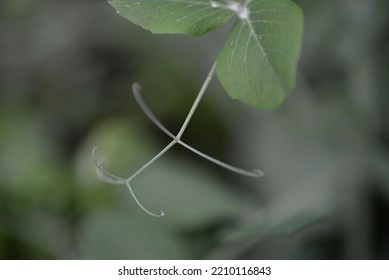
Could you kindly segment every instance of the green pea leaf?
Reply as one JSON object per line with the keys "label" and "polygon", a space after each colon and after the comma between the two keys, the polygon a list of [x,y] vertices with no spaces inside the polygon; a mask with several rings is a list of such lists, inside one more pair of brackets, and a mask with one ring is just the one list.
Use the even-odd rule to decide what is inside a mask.
{"label": "green pea leaf", "polygon": [[217,76],[230,97],[257,108],[273,108],[281,104],[287,93],[293,89],[295,83],[296,69],[300,48],[303,26],[303,15],[299,7],[289,0],[170,0],[112,0],[111,4],[120,15],[154,33],[180,33],[190,35],[201,35],[218,27],[235,15],[237,18],[217,59]]}
{"label": "green pea leaf", "polygon": [[218,27],[227,21],[234,13],[228,10],[218,9],[212,8],[209,0],[113,0],[109,3],[115,8],[118,13],[130,21],[154,33],[178,33],[197,36],[208,32]]}
{"label": "green pea leaf", "polygon": [[225,44],[218,58],[217,69],[218,78],[225,89],[231,97],[249,105],[259,108],[274,108],[282,102],[287,92],[293,89],[294,85],[297,60],[299,54],[303,23],[303,15],[298,6],[289,0],[264,0],[258,1],[252,0],[247,7],[249,13],[246,18],[238,18],[234,24]]}

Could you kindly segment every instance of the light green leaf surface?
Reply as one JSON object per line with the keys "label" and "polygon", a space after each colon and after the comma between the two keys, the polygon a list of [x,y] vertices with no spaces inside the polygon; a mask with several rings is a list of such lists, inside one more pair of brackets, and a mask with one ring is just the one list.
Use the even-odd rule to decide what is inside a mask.
{"label": "light green leaf surface", "polygon": [[258,1],[252,0],[248,6],[250,13],[247,19],[237,19],[218,58],[217,73],[220,81],[231,97],[249,105],[259,108],[272,108],[278,106],[283,100],[286,93],[294,88],[296,65],[299,54],[303,23],[303,16],[298,6],[289,0],[262,0]]}
{"label": "light green leaf surface", "polygon": [[212,8],[209,0],[123,0],[113,0],[109,3],[115,8],[118,13],[130,21],[154,33],[178,33],[190,35],[201,35],[218,27],[228,20],[233,15],[232,11]]}

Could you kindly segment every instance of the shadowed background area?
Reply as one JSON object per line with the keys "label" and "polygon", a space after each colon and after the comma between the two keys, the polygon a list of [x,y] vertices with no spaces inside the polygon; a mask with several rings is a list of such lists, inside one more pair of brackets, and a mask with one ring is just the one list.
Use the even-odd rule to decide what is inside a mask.
{"label": "shadowed background area", "polygon": [[131,83],[138,82],[144,87],[144,98],[159,119],[173,132],[178,131],[224,40],[228,25],[202,37],[194,38],[177,35],[153,35],[120,17],[105,0],[68,0],[1,0],[0,9],[0,259],[378,259],[389,258],[389,111],[389,34],[388,1],[336,0],[296,0],[305,13],[305,31],[296,88],[281,107],[270,111],[260,111],[231,100],[215,78],[182,139],[209,155],[246,169],[262,169],[266,176],[256,179],[243,177],[215,166],[181,147],[175,147],[136,178],[132,185],[141,202],[153,212],[164,211],[167,215],[161,220],[145,214],[136,204],[125,187],[108,185],[98,180],[91,155],[92,148],[99,145],[104,149],[99,154],[106,169],[122,178],[131,175],[169,143],[170,139],[151,123],[137,105],[130,91]]}

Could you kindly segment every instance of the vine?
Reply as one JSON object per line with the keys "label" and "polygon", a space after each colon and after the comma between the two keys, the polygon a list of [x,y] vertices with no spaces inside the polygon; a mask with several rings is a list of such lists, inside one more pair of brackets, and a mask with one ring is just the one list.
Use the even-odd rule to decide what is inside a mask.
{"label": "vine", "polygon": [[[163,210],[158,214],[152,212],[142,205],[136,196],[130,184],[132,180],[163,155],[175,145],[179,144],[201,157],[233,172],[250,177],[260,177],[265,174],[260,170],[248,171],[228,164],[203,153],[184,142],[180,140],[216,72],[220,81],[229,95],[249,105],[261,108],[272,108],[280,104],[286,92],[294,86],[295,71],[301,40],[303,18],[300,9],[292,2],[288,0],[245,0],[240,2],[227,0],[220,1],[196,0],[113,0],[108,2],[115,7],[118,13],[133,22],[155,33],[182,33],[190,35],[201,35],[217,27],[234,15],[237,19],[222,50],[207,76],[179,132],[175,135],[166,128],[153,113],[143,99],[141,93],[141,87],[138,83],[133,84],[132,89],[135,99],[140,107],[147,116],[158,128],[173,140],[153,158],[132,175],[127,178],[121,178],[105,170],[97,156],[98,146],[93,149],[92,154],[99,178],[106,183],[113,184],[126,185],[139,207],[151,216],[158,217],[164,216]],[[279,19],[281,13],[283,18]]]}

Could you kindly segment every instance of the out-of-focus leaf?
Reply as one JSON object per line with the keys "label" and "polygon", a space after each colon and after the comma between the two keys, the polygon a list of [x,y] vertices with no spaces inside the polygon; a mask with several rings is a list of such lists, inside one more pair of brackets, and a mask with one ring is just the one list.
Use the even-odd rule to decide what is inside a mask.
{"label": "out-of-focus leaf", "polygon": [[276,223],[266,223],[266,222],[257,224],[253,223],[248,226],[243,228],[239,228],[225,233],[226,241],[233,241],[241,239],[250,238],[272,237],[279,236],[283,236],[288,237],[293,235],[317,223],[324,221],[327,215],[323,213],[310,212],[306,211],[306,212],[294,214],[286,219],[280,222]]}
{"label": "out-of-focus leaf", "polygon": [[[72,235],[70,227],[63,218],[53,213],[32,207],[27,208],[12,200],[6,202],[2,202],[2,206],[6,209],[6,213],[0,213],[0,235],[7,236],[13,239],[22,245],[24,250],[28,250],[29,247],[46,255],[45,258],[65,259],[72,258],[76,255],[76,249],[73,243]],[[20,252],[18,257],[28,257],[35,258],[39,256],[30,255],[31,252]],[[15,252],[16,256],[19,254]]]}
{"label": "out-of-focus leaf", "polygon": [[97,212],[85,220],[82,226],[80,236],[80,241],[83,258],[94,259],[186,259],[191,257],[188,249],[183,241],[179,236],[159,223],[155,219],[151,223],[149,217],[142,218],[140,217],[135,218],[134,215],[122,214],[115,212]]}
{"label": "out-of-focus leaf", "polygon": [[52,142],[46,137],[44,127],[44,120],[37,116],[20,113],[18,116],[13,118],[11,123],[7,117],[0,116],[0,183],[2,187],[17,197],[29,202],[34,201],[56,201],[56,203],[61,204],[68,193],[68,188],[64,187],[71,184],[71,178],[68,177],[67,170],[60,164]]}

